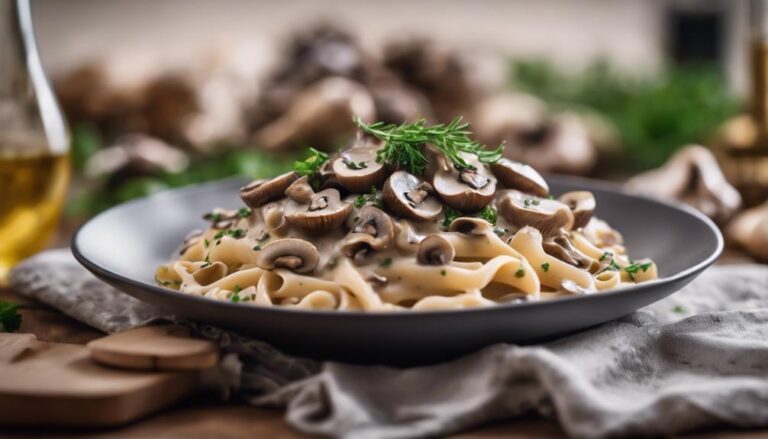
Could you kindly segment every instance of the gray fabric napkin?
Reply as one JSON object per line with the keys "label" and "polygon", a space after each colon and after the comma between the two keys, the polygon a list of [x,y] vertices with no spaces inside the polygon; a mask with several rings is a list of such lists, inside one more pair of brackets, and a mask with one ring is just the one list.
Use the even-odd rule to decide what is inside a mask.
{"label": "gray fabric napkin", "polygon": [[[253,404],[285,407],[287,421],[301,431],[337,437],[360,438],[441,436],[494,420],[508,419],[533,411],[557,418],[567,434],[573,437],[603,437],[671,434],[714,426],[758,427],[768,425],[768,267],[759,265],[713,267],[688,287],[669,298],[626,317],[567,338],[537,346],[495,345],[453,362],[413,369],[359,366],[329,362],[323,364],[284,355],[266,344],[199,323],[192,324],[200,335],[218,342],[225,352],[238,354],[240,361],[237,394]],[[66,251],[52,251],[37,256],[20,265],[12,274],[12,285],[19,291],[58,308],[81,321],[107,331],[117,331],[162,318],[172,318],[102,284],[78,266]]]}

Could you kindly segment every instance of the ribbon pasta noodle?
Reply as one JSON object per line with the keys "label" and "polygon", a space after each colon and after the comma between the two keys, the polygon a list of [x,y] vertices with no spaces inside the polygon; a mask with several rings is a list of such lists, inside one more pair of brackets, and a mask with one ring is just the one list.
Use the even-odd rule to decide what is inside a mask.
{"label": "ribbon pasta noodle", "polygon": [[190,234],[181,245],[177,259],[157,268],[156,282],[182,293],[253,306],[345,311],[390,311],[458,309],[553,298],[567,295],[596,294],[633,283],[656,279],[658,267],[650,260],[633,260],[628,257],[621,234],[595,216],[596,202],[591,192],[569,192],[554,200],[544,179],[532,167],[504,159],[483,162],[481,153],[459,153],[460,160],[426,144],[422,149],[428,161],[421,175],[378,162],[376,156],[386,142],[367,133],[329,159],[316,155],[311,172],[283,174],[267,181],[255,181],[239,191],[246,206],[235,210],[215,209],[204,217],[212,223],[207,230]]}

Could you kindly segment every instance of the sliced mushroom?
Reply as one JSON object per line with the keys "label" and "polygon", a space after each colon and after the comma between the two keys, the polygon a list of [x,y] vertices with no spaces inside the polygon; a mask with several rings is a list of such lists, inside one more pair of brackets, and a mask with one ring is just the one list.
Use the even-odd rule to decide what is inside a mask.
{"label": "sliced mushroom", "polygon": [[340,152],[332,161],[331,168],[334,174],[334,181],[351,193],[366,193],[373,187],[380,187],[385,178],[385,169],[383,164],[376,161],[377,150],[381,147],[381,141],[375,141],[369,137],[360,135],[350,148]]}
{"label": "sliced mushroom", "polygon": [[430,235],[423,239],[419,245],[417,253],[417,263],[424,265],[445,265],[452,261],[455,256],[455,250],[451,244],[444,238],[438,235]]}
{"label": "sliced mushroom", "polygon": [[285,196],[299,203],[310,203],[311,199],[315,192],[309,182],[309,176],[303,176],[292,183],[284,192]]}
{"label": "sliced mushroom", "polygon": [[189,233],[185,238],[181,246],[179,251],[179,255],[182,255],[194,245],[202,239],[203,231],[198,229]]}
{"label": "sliced mushroom", "polygon": [[596,271],[599,266],[597,262],[574,247],[567,235],[561,234],[549,240],[543,241],[542,246],[546,253],[560,260],[576,267],[585,269],[591,272]]}
{"label": "sliced mushroom", "polygon": [[287,238],[270,242],[260,250],[257,264],[260,268],[268,270],[279,268],[284,268],[299,273],[307,273],[311,272],[318,266],[319,260],[319,253],[316,247],[305,240],[292,238]]}
{"label": "sliced mushroom", "polygon": [[246,205],[252,208],[258,208],[269,202],[283,197],[286,190],[291,184],[299,178],[298,174],[294,172],[288,172],[266,181],[262,180],[256,180],[240,189],[240,197]]}
{"label": "sliced mushroom", "polygon": [[286,220],[291,226],[313,235],[320,235],[331,231],[340,227],[351,213],[353,209],[351,204],[341,201],[339,192],[335,189],[326,189],[312,195],[308,203],[298,203],[292,200],[286,209]]}
{"label": "sliced mushroom", "polygon": [[499,209],[503,216],[511,223],[518,227],[530,226],[539,230],[544,237],[558,235],[563,230],[570,230],[574,222],[574,217],[569,207],[558,201],[533,197],[518,191],[510,190],[502,196],[499,202]]}
{"label": "sliced mushroom", "polygon": [[202,267],[195,271],[192,275],[196,282],[197,282],[202,286],[207,286],[221,279],[227,275],[228,269],[224,263],[218,261]]}
{"label": "sliced mushroom", "polygon": [[284,236],[288,229],[288,224],[286,219],[284,210],[282,206],[274,205],[270,205],[262,208],[262,214],[264,222],[270,234],[277,237]]}
{"label": "sliced mushroom", "polygon": [[385,183],[383,191],[385,204],[392,212],[401,217],[421,221],[428,221],[433,220],[439,216],[442,212],[443,208],[442,204],[432,195],[433,189],[429,184],[405,171],[397,171],[390,176]]}
{"label": "sliced mushroom", "polygon": [[468,235],[484,235],[493,232],[492,226],[486,221],[480,218],[464,217],[460,217],[453,220],[449,226],[448,230],[452,232],[456,232]]}
{"label": "sliced mushroom", "polygon": [[344,240],[341,247],[342,252],[349,257],[353,257],[361,252],[379,251],[388,248],[394,239],[394,224],[390,216],[380,209],[374,206],[369,205],[362,208],[359,214],[359,218],[352,231]]}
{"label": "sliced mushroom", "polygon": [[435,173],[433,180],[433,185],[436,192],[443,201],[450,206],[463,212],[472,212],[479,211],[493,200],[496,188],[496,181],[487,167],[472,154],[462,154],[463,159],[473,168],[457,169],[452,165],[444,166]]}
{"label": "sliced mushroom", "polygon": [[569,207],[573,213],[574,219],[573,229],[578,229],[586,226],[593,216],[596,206],[596,202],[592,193],[588,191],[574,191],[563,194],[558,200]]}
{"label": "sliced mushroom", "polygon": [[532,167],[526,164],[503,158],[490,166],[501,185],[510,189],[514,189],[541,197],[546,197],[550,194],[548,185],[542,176]]}
{"label": "sliced mushroom", "polygon": [[688,146],[677,153],[664,165],[660,168],[635,176],[626,183],[625,188],[631,192],[667,199],[678,200],[691,205],[722,225],[735,213],[741,204],[741,197],[737,190],[727,182],[712,152],[701,146],[693,145]]}

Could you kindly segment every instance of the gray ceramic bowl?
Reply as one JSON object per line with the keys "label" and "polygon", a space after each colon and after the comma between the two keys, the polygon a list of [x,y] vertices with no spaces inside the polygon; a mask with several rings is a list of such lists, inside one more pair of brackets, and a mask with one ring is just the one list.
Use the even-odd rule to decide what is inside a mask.
{"label": "gray ceramic bowl", "polygon": [[658,263],[661,279],[614,291],[542,302],[503,305],[489,308],[428,312],[379,313],[313,311],[258,307],[217,301],[183,294],[156,285],[153,280],[156,267],[168,261],[176,247],[190,230],[207,226],[200,216],[211,208],[241,206],[237,190],[244,182],[231,180],[166,192],[120,205],[97,216],[80,228],[72,240],[72,252],[83,265],[97,276],[120,290],[186,318],[207,322],[264,340],[290,353],[315,358],[398,365],[421,364],[445,360],[497,342],[528,343],[565,334],[618,318],[675,292],[691,281],[717,258],[723,247],[722,235],[711,221],[693,209],[620,193],[613,185],[582,179],[551,176],[549,180],[554,194],[575,190],[591,190],[597,198],[597,214],[623,233],[628,249],[635,258],[650,257]]}

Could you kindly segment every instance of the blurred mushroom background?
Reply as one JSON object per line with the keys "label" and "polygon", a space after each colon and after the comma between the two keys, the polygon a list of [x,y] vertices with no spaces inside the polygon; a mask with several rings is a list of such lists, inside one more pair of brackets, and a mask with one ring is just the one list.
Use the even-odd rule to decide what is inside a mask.
{"label": "blurred mushroom background", "polygon": [[[70,202],[70,213],[81,218],[128,199],[169,188],[236,175],[261,178],[285,172],[312,147],[330,153],[355,142],[354,116],[366,121],[447,123],[459,116],[470,122],[478,140],[492,148],[504,142],[506,159],[527,163],[543,173],[562,173],[626,182],[627,190],[691,204],[726,228],[733,217],[742,218],[731,234],[743,246],[752,229],[764,234],[764,209],[743,218],[738,209],[756,204],[752,198],[743,200],[720,169],[722,155],[713,156],[705,146],[682,148],[689,144],[710,145],[714,132],[744,107],[748,9],[743,2],[665,0],[656,2],[581,0],[544,0],[540,2],[481,0],[470,6],[461,2],[391,0],[385,7],[373,0],[320,2],[298,0],[274,4],[270,2],[147,0],[108,5],[91,0],[73,0],[66,5],[52,0],[39,0],[36,6],[42,50],[73,132],[73,161],[78,177]],[[91,25],[78,41],[59,41],[69,27]],[[104,43],[92,40],[109,28]]]}

